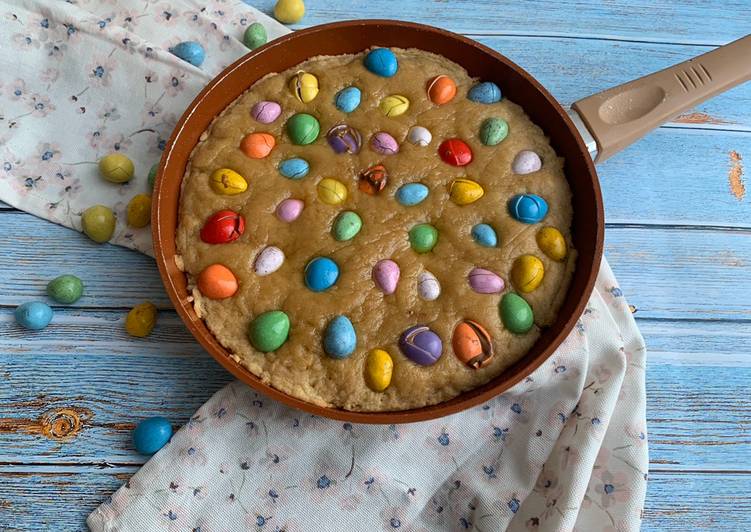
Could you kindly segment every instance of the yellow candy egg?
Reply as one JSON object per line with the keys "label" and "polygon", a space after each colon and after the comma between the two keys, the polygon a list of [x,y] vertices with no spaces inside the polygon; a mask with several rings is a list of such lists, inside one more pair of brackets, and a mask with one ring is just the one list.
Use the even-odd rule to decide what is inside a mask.
{"label": "yellow candy egg", "polygon": [[333,178],[323,178],[318,184],[317,193],[318,191],[318,198],[324,203],[331,205],[337,205],[343,203],[346,199],[348,194],[346,186],[341,182]]}
{"label": "yellow candy egg", "polygon": [[560,231],[553,227],[544,227],[539,230],[536,236],[536,240],[539,247],[550,259],[557,261],[563,261],[567,255],[567,244],[563,236]]}
{"label": "yellow candy egg", "polygon": [[542,283],[544,275],[544,267],[542,261],[534,255],[520,255],[514,262],[511,272],[511,278],[512,282],[517,289],[522,292],[528,293],[533,291]]}
{"label": "yellow candy egg", "polygon": [[368,387],[377,392],[383,392],[390,384],[393,372],[393,361],[388,352],[380,349],[372,349],[367,357],[365,367],[365,379]]}
{"label": "yellow candy egg", "polygon": [[248,186],[247,180],[238,173],[228,168],[221,168],[216,170],[211,174],[209,182],[210,187],[215,193],[225,195],[234,195],[242,193],[246,191]]}
{"label": "yellow candy egg", "polygon": [[290,80],[289,86],[291,91],[296,98],[303,103],[307,103],[315,99],[319,91],[319,86],[317,77],[312,74],[306,72],[300,71]]}
{"label": "yellow candy egg", "polygon": [[156,306],[149,302],[145,302],[136,306],[130,310],[126,318],[125,325],[126,331],[131,335],[137,337],[146,337],[151,333],[155,325],[157,316],[157,310]]}
{"label": "yellow candy egg", "polygon": [[134,166],[132,161],[126,155],[119,153],[112,153],[100,159],[98,164],[100,174],[104,179],[113,183],[124,183],[129,181],[134,175]]}
{"label": "yellow candy egg", "polygon": [[274,9],[274,17],[279,21],[285,24],[294,24],[300,21],[304,17],[305,11],[305,6],[303,0],[278,0]]}
{"label": "yellow candy egg", "polygon": [[127,207],[127,223],[130,227],[139,228],[143,228],[149,224],[151,216],[151,207],[152,203],[151,196],[144,194],[138,194],[132,198]]}
{"label": "yellow candy egg", "polygon": [[478,183],[468,179],[456,179],[451,184],[449,190],[450,199],[457,205],[468,205],[480,199],[484,194],[484,188]]}
{"label": "yellow candy egg", "polygon": [[410,103],[406,97],[399,95],[391,95],[382,99],[379,106],[380,110],[388,117],[395,117],[403,114],[408,110]]}

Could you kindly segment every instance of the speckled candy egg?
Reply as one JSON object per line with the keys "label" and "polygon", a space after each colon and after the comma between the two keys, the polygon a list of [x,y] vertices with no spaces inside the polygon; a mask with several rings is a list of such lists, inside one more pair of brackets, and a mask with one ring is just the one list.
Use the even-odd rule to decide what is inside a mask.
{"label": "speckled candy egg", "polygon": [[384,155],[392,155],[398,153],[399,149],[398,143],[394,137],[388,133],[384,132],[379,132],[374,134],[370,143],[372,149],[377,153]]}
{"label": "speckled candy egg", "polygon": [[307,145],[316,141],[320,133],[320,124],[314,116],[304,113],[298,113],[289,118],[286,124],[287,133],[294,145]]}
{"label": "speckled candy egg", "polygon": [[360,216],[353,211],[342,211],[335,219],[332,225],[332,234],[335,240],[340,241],[348,241],[355,237],[360,231],[362,227],[362,220]]}
{"label": "speckled candy egg", "polygon": [[304,202],[301,200],[292,198],[288,198],[280,202],[275,211],[277,217],[284,222],[289,223],[297,219],[301,214],[304,209]]}
{"label": "speckled candy egg", "polygon": [[347,198],[348,194],[346,186],[342,182],[332,178],[324,178],[318,183],[317,190],[319,200],[324,203],[330,205],[337,205],[343,203]]}
{"label": "speckled candy egg", "polygon": [[43,329],[49,324],[53,317],[53,309],[44,303],[37,301],[31,301],[18,306],[14,312],[14,317],[17,323],[23,327],[30,330],[39,330]]}
{"label": "speckled candy egg", "polygon": [[241,141],[240,146],[241,151],[247,156],[254,159],[260,159],[264,158],[270,154],[276,143],[275,139],[271,134],[265,133],[256,133],[247,134]]}
{"label": "speckled candy egg", "polygon": [[385,188],[388,181],[388,173],[384,165],[378,164],[370,167],[362,171],[358,176],[358,189],[361,191],[370,195],[375,195]]}
{"label": "speckled candy egg", "polygon": [[183,60],[197,67],[201,66],[205,59],[206,53],[204,47],[199,43],[195,41],[186,41],[169,48],[169,52]]}
{"label": "speckled candy egg", "polygon": [[456,179],[449,185],[449,197],[455,204],[461,206],[473,203],[483,197],[484,193],[483,187],[478,183],[469,179]]}
{"label": "speckled candy egg", "polygon": [[423,147],[427,146],[431,143],[432,139],[432,135],[430,131],[426,128],[421,126],[414,126],[409,130],[407,138],[409,142],[417,146]]}
{"label": "speckled candy egg", "polygon": [[115,183],[124,183],[130,181],[134,174],[134,164],[128,157],[121,153],[113,153],[102,157],[99,161],[98,166],[101,177],[110,182]]}
{"label": "speckled candy egg", "polygon": [[474,241],[484,247],[496,247],[498,243],[497,233],[491,225],[485,223],[481,223],[473,226],[471,230],[471,235]]}
{"label": "speckled candy egg", "polygon": [[473,86],[469,91],[467,96],[470,101],[485,104],[490,104],[499,102],[502,97],[501,91],[497,84],[490,82],[482,82]]}
{"label": "speckled candy egg", "polygon": [[248,329],[248,334],[249,340],[253,347],[257,350],[265,353],[274,351],[278,349],[285,343],[288,338],[290,329],[290,321],[288,315],[279,309],[262,313],[252,320]]}
{"label": "speckled candy egg", "polygon": [[541,260],[533,255],[520,255],[514,262],[510,274],[512,283],[519,291],[527,293],[534,291],[542,283],[544,276],[544,266]]}
{"label": "speckled candy egg", "polygon": [[395,95],[390,95],[382,99],[379,105],[381,112],[387,117],[395,117],[404,114],[409,108],[410,103],[408,98],[402,95],[394,94]]}
{"label": "speckled candy egg", "polygon": [[155,326],[158,312],[156,306],[150,302],[144,302],[132,308],[127,315],[125,322],[125,328],[128,334],[135,337],[145,337],[152,333]]}
{"label": "speckled candy egg", "polygon": [[340,315],[333,318],[326,327],[323,337],[323,347],[325,352],[333,358],[340,359],[349,357],[354,351],[356,347],[357,339],[356,333],[354,327],[348,317],[343,315]]}
{"label": "speckled candy egg", "polygon": [[432,272],[426,270],[419,274],[417,284],[417,291],[420,298],[426,301],[434,301],[440,296],[441,290],[441,284]]}
{"label": "speckled candy egg", "polygon": [[357,129],[346,124],[337,124],[330,129],[326,135],[327,141],[333,150],[338,154],[358,154],[362,145],[362,139],[361,135]]}
{"label": "speckled candy egg", "polygon": [[317,257],[308,262],[304,270],[304,280],[307,287],[314,292],[322,292],[332,287],[337,281],[339,277],[339,268],[336,262],[328,257]]}
{"label": "speckled candy egg", "polygon": [[408,183],[400,186],[396,193],[396,198],[399,203],[404,206],[412,206],[417,205],[426,199],[429,194],[429,188],[425,185],[421,183]]}
{"label": "speckled candy egg", "polygon": [[437,229],[433,226],[427,223],[423,223],[414,226],[408,233],[410,244],[414,251],[421,254],[429,252],[434,248],[438,241],[439,234]]}
{"label": "speckled candy egg", "polygon": [[482,143],[487,146],[495,146],[504,140],[508,134],[508,125],[506,121],[500,118],[494,117],[485,119],[481,126],[479,136]]}
{"label": "speckled candy egg", "polygon": [[403,332],[399,340],[399,347],[404,356],[416,363],[420,365],[427,366],[435,364],[442,355],[443,344],[439,336],[425,325],[416,325]]}
{"label": "speckled candy egg", "polygon": [[319,87],[318,78],[314,75],[306,72],[300,71],[293,76],[289,83],[290,90],[297,100],[303,103],[308,103],[315,99],[319,91]]}
{"label": "speckled candy egg", "polygon": [[375,48],[366,55],[363,63],[367,70],[377,75],[384,77],[392,77],[397,73],[398,67],[398,61],[396,56],[389,48]]}
{"label": "speckled candy egg", "polygon": [[501,319],[505,327],[514,334],[523,334],[529,331],[534,324],[534,318],[532,309],[524,299],[515,293],[508,293],[503,296],[499,305]]}
{"label": "speckled candy egg", "polygon": [[112,236],[115,230],[116,222],[113,211],[108,207],[101,205],[95,205],[85,210],[82,214],[81,222],[83,232],[92,240],[98,243],[103,243],[108,241]]}
{"label": "speckled candy egg", "polygon": [[509,212],[514,219],[523,223],[532,224],[542,221],[548,213],[548,206],[546,201],[540,196],[533,194],[520,194],[512,197],[508,203],[508,208]]}
{"label": "speckled candy egg", "polygon": [[396,290],[400,276],[400,269],[397,263],[389,259],[385,259],[377,262],[373,268],[372,273],[372,278],[377,288],[382,291],[385,295],[392,295]]}
{"label": "speckled candy egg", "polygon": [[275,246],[267,246],[259,253],[254,262],[253,268],[255,273],[259,276],[266,276],[278,270],[284,262],[285,256],[282,250]]}
{"label": "speckled candy egg", "polygon": [[378,392],[384,391],[390,384],[393,372],[393,361],[389,353],[381,349],[373,349],[368,354],[365,364],[365,379],[366,383],[371,390]]}
{"label": "speckled candy egg", "polygon": [[559,230],[553,227],[543,227],[538,232],[536,236],[536,240],[539,247],[550,259],[557,261],[563,261],[567,255],[567,244],[564,237]]}
{"label": "speckled candy egg", "polygon": [[246,179],[238,173],[233,170],[226,168],[220,168],[212,172],[209,181],[209,186],[215,193],[223,195],[235,195],[240,194],[246,191],[248,187],[248,183]]}
{"label": "speckled candy egg", "polygon": [[268,39],[267,32],[264,26],[259,22],[254,22],[246,29],[243,35],[243,43],[248,49],[253,50],[265,44]]}
{"label": "speckled candy egg", "polygon": [[349,114],[359,107],[361,100],[361,91],[358,87],[350,86],[352,87],[347,87],[338,92],[335,97],[335,105],[338,110]]}
{"label": "speckled candy egg", "polygon": [[478,369],[487,366],[493,359],[494,353],[491,336],[479,323],[466,318],[455,327],[452,338],[452,346],[455,356],[466,365],[474,369]]}
{"label": "speckled candy egg", "polygon": [[538,154],[530,150],[523,150],[516,155],[512,163],[512,169],[515,174],[523,175],[533,173],[540,170],[542,166],[542,162]]}
{"label": "speckled candy egg", "polygon": [[280,104],[274,101],[259,101],[251,108],[251,115],[253,119],[262,124],[269,124],[274,122],[280,115],[282,111]]}
{"label": "speckled candy egg", "polygon": [[438,151],[440,158],[446,163],[453,166],[464,166],[469,164],[473,159],[473,154],[471,149],[467,143],[458,138],[452,138],[443,141],[440,145]]}
{"label": "speckled candy egg", "polygon": [[152,200],[150,195],[146,194],[136,194],[127,205],[126,218],[128,226],[135,228],[141,228],[145,227],[150,223]]}
{"label": "speckled candy egg", "polygon": [[233,272],[228,268],[221,264],[215,263],[204,268],[197,278],[197,286],[202,295],[210,299],[224,299],[232,296],[238,291],[238,282]]}
{"label": "speckled candy egg", "polygon": [[438,105],[442,105],[451,101],[455,96],[457,92],[457,86],[453,79],[446,75],[439,75],[429,81],[427,87],[427,91],[430,101]]}
{"label": "speckled candy egg", "polygon": [[46,288],[47,294],[50,298],[59,303],[68,304],[75,303],[82,296],[84,287],[83,282],[76,275],[66,274],[57,277],[49,282]]}
{"label": "speckled candy egg", "polygon": [[476,292],[482,294],[493,294],[502,292],[505,286],[503,279],[495,273],[489,270],[483,268],[475,267],[470,272],[468,276],[469,286]]}
{"label": "speckled candy egg", "polygon": [[149,188],[152,189],[154,188],[155,182],[157,176],[159,163],[156,163],[151,166],[148,176],[148,180]]}
{"label": "speckled candy egg", "polygon": [[310,168],[309,164],[305,159],[299,158],[292,158],[281,161],[279,164],[278,169],[281,175],[287,178],[295,180],[301,179],[307,175]]}
{"label": "speckled candy egg", "polygon": [[231,210],[220,210],[209,217],[206,221],[200,232],[200,237],[202,241],[210,244],[222,244],[231,242],[237,239],[243,234],[245,227],[245,220],[242,215]]}
{"label": "speckled candy egg", "polygon": [[143,455],[153,455],[166,445],[170,440],[173,433],[172,427],[169,421],[163,417],[151,417],[138,423],[132,434],[134,446],[137,452]]}

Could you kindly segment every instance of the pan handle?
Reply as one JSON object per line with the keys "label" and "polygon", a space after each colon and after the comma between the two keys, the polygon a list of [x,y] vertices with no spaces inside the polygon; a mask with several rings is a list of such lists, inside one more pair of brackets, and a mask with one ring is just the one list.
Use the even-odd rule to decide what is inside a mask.
{"label": "pan handle", "polygon": [[736,85],[751,79],[751,34],[741,39],[679,64],[593,95],[575,102],[572,107],[584,123],[596,143],[597,153],[594,161],[601,162],[634,142],[656,127],[701,102]]}

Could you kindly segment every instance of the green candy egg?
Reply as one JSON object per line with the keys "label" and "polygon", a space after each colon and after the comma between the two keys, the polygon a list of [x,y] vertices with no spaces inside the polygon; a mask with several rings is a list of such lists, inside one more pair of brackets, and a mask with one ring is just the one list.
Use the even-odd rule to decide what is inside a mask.
{"label": "green candy egg", "polygon": [[267,42],[267,33],[265,28],[260,22],[254,22],[244,31],[243,42],[248,49],[253,50],[261,46]]}
{"label": "green candy egg", "polygon": [[534,323],[534,318],[532,309],[528,303],[521,297],[514,293],[506,293],[503,297],[500,303],[500,313],[501,319],[505,327],[514,334],[523,334],[529,331],[532,327]]}
{"label": "green candy egg", "polygon": [[50,298],[57,302],[65,304],[71,304],[77,301],[82,295],[84,286],[80,278],[74,275],[66,274],[58,277],[49,282],[47,286],[47,293]]}
{"label": "green candy egg", "polygon": [[362,227],[362,219],[358,214],[352,211],[343,211],[335,218],[332,228],[332,233],[336,241],[347,241],[352,239],[358,234]]}
{"label": "green candy egg", "polygon": [[480,139],[483,144],[487,146],[495,146],[505,139],[508,134],[508,125],[506,121],[500,118],[491,117],[482,122],[480,133]]}
{"label": "green candy egg", "polygon": [[409,232],[409,238],[410,244],[413,250],[418,253],[426,253],[432,250],[438,240],[438,231],[434,226],[424,223],[414,226]]}
{"label": "green candy egg", "polygon": [[98,243],[103,243],[108,241],[112,236],[114,232],[116,223],[115,216],[111,209],[102,205],[95,205],[83,211],[81,222],[83,232],[94,241]]}
{"label": "green candy egg", "polygon": [[269,352],[274,351],[283,345],[286,341],[288,337],[290,328],[290,320],[285,312],[277,310],[272,311],[268,311],[257,316],[251,323],[249,327],[249,339],[254,348],[262,352]]}
{"label": "green candy egg", "polygon": [[148,176],[148,180],[149,188],[152,189],[154,188],[155,181],[158,169],[159,163],[154,163],[156,164],[153,164],[149,172]]}
{"label": "green candy egg", "polygon": [[286,125],[287,133],[294,145],[305,145],[313,143],[318,138],[320,131],[320,125],[317,119],[312,115],[304,113],[298,113],[289,118]]}

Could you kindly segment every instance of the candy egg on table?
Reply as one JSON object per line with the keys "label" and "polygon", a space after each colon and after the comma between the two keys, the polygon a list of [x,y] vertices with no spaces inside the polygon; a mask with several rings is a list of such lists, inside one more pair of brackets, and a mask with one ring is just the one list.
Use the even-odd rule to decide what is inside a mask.
{"label": "candy egg on table", "polygon": [[322,292],[332,287],[337,282],[340,272],[337,263],[329,257],[316,257],[308,262],[304,270],[304,280],[307,287],[314,292]]}
{"label": "candy egg on table", "polygon": [[446,75],[440,75],[433,78],[428,82],[427,91],[430,101],[438,105],[442,105],[451,101],[455,96],[457,92],[457,87],[455,81]]}
{"label": "candy egg on table", "polygon": [[135,337],[145,337],[149,335],[155,326],[157,317],[157,309],[155,305],[150,302],[144,302],[132,308],[126,316],[125,324],[125,328],[128,334]]}
{"label": "candy egg on table", "polygon": [[502,97],[501,91],[497,84],[490,82],[481,82],[471,87],[467,95],[468,99],[476,103],[489,104],[496,103],[500,101]]}
{"label": "candy egg on table", "polygon": [[399,203],[404,206],[412,206],[417,205],[426,199],[429,194],[429,190],[427,186],[421,183],[406,183],[397,189],[396,198]]}
{"label": "candy egg on table", "polygon": [[438,280],[432,272],[426,270],[419,274],[417,284],[417,290],[420,298],[426,301],[434,301],[440,296],[441,290],[441,286]]}
{"label": "candy egg on table", "polygon": [[542,166],[542,162],[539,156],[536,152],[529,150],[521,150],[515,157],[512,163],[512,169],[515,174],[523,175],[535,172],[540,170]]}
{"label": "candy egg on table", "polygon": [[243,43],[248,49],[253,50],[265,44],[268,38],[266,28],[259,22],[254,22],[246,29],[243,35]]}
{"label": "candy egg on table", "polygon": [[265,353],[274,351],[280,348],[288,339],[290,330],[290,320],[287,314],[280,310],[271,310],[263,313],[254,318],[251,322],[248,329],[248,335],[251,345],[257,350]]}
{"label": "candy egg on table", "polygon": [[254,262],[254,270],[257,275],[262,276],[266,276],[278,270],[284,262],[285,256],[282,250],[275,246],[267,246],[259,253]]}
{"label": "candy egg on table", "polygon": [[487,366],[493,359],[494,353],[491,336],[480,324],[472,320],[466,319],[455,326],[452,338],[452,346],[455,356],[466,365],[474,369],[478,369]]}
{"label": "candy egg on table", "polygon": [[195,41],[186,41],[180,43],[173,47],[169,47],[169,52],[183,60],[199,68],[205,60],[206,54],[204,47],[199,43]]}
{"label": "candy egg on table", "polygon": [[338,110],[349,114],[359,107],[361,100],[361,90],[357,87],[351,86],[343,89],[336,94],[335,99],[335,105]]}
{"label": "candy egg on table", "polygon": [[226,168],[220,168],[212,172],[209,181],[209,186],[215,193],[223,195],[233,195],[240,194],[246,191],[248,187],[247,180],[238,173],[233,170]]}
{"label": "candy egg on table", "polygon": [[417,146],[423,147],[427,146],[431,143],[432,139],[432,135],[430,131],[426,128],[422,126],[414,126],[409,130],[407,138],[409,142]]}
{"label": "candy egg on table", "polygon": [[546,201],[540,196],[533,194],[520,194],[512,197],[508,203],[508,208],[509,212],[514,219],[523,223],[532,224],[542,221],[548,213],[548,206]]}
{"label": "candy egg on table", "polygon": [[332,235],[336,241],[348,241],[355,237],[360,231],[362,227],[362,219],[355,211],[342,211],[335,219],[332,225]]}
{"label": "candy egg on table", "polygon": [[15,309],[14,314],[15,321],[24,328],[31,330],[39,330],[43,329],[49,324],[53,317],[53,309],[44,303],[37,301],[32,301],[20,305]]}
{"label": "candy egg on table", "polygon": [[314,75],[306,72],[300,71],[290,80],[289,86],[291,91],[297,100],[303,103],[308,103],[315,99],[319,92],[319,85],[318,78]]}
{"label": "candy egg on table", "polygon": [[200,237],[202,241],[210,244],[222,244],[231,242],[237,239],[243,234],[245,227],[245,220],[242,215],[231,210],[220,210],[209,217],[204,224],[200,232]]}
{"label": "candy egg on table", "polygon": [[262,124],[269,124],[274,122],[281,114],[282,110],[280,104],[274,101],[263,100],[256,103],[251,109],[251,115],[253,119]]}
{"label": "candy egg on table", "polygon": [[400,337],[398,344],[403,355],[412,361],[420,365],[427,366],[435,364],[442,355],[443,345],[441,338],[433,331],[424,325],[416,325],[405,330]]}
{"label": "candy egg on table", "polygon": [[380,110],[388,117],[395,117],[404,114],[409,109],[410,101],[404,96],[396,94],[385,97],[382,99],[379,105]]}
{"label": "candy egg on table", "polygon": [[347,316],[340,315],[333,318],[326,327],[323,337],[323,347],[325,352],[332,358],[341,359],[349,357],[354,351],[356,347],[357,337],[353,324]]}
{"label": "candy egg on table", "polygon": [[287,24],[294,24],[300,21],[304,17],[305,11],[305,6],[303,0],[278,0],[274,8],[274,17],[280,22]]}
{"label": "candy egg on table", "polygon": [[343,203],[347,198],[348,194],[346,186],[340,181],[333,178],[324,178],[318,183],[317,192],[319,200],[324,203],[330,205],[337,205]]}
{"label": "candy egg on table", "polygon": [[151,215],[151,210],[152,200],[150,195],[144,194],[138,194],[132,198],[128,204],[126,217],[128,226],[135,228],[142,228],[146,226],[150,223]]}
{"label": "candy egg on table", "polygon": [[377,153],[384,155],[392,155],[398,153],[399,149],[398,143],[394,137],[388,133],[384,132],[379,132],[372,136],[370,144],[371,148]]}
{"label": "candy egg on table", "polygon": [[366,54],[363,63],[366,69],[375,74],[384,77],[392,77],[398,72],[398,61],[396,56],[389,48],[375,48]]}
{"label": "candy egg on table", "polygon": [[114,213],[111,208],[101,205],[95,205],[85,210],[82,214],[81,222],[83,232],[92,240],[98,243],[103,243],[108,241],[114,233],[116,222]]}
{"label": "candy egg on table", "polygon": [[469,164],[473,159],[473,154],[471,149],[467,143],[458,138],[451,138],[443,141],[439,146],[438,152],[441,159],[446,163],[453,166],[464,166]]}
{"label": "candy egg on table", "polygon": [[506,138],[508,134],[508,125],[506,121],[500,118],[494,117],[490,117],[483,121],[480,130],[479,136],[482,143],[487,146],[494,146],[498,144]]}
{"label": "candy egg on table", "polygon": [[388,179],[388,173],[384,165],[380,164],[376,164],[360,172],[358,176],[358,189],[361,191],[370,195],[375,195],[382,190],[383,190],[387,183]]}
{"label": "candy egg on table", "polygon": [[276,143],[275,138],[271,135],[267,133],[256,133],[247,134],[241,141],[240,146],[241,151],[247,156],[254,159],[259,159],[264,158],[270,154]]}
{"label": "candy egg on table", "polygon": [[505,286],[504,280],[496,273],[486,269],[478,267],[474,267],[470,272],[468,276],[468,280],[471,288],[476,292],[482,294],[492,294],[502,292]]}
{"label": "candy egg on table", "polygon": [[485,223],[481,223],[473,226],[471,230],[471,235],[475,242],[484,247],[496,247],[498,243],[497,233],[491,225]]}
{"label": "candy egg on table", "polygon": [[385,295],[392,295],[396,290],[400,275],[400,269],[397,263],[390,259],[384,259],[377,262],[373,268],[372,273],[372,278],[377,288],[382,291]]}
{"label": "candy egg on table", "polygon": [[304,209],[304,202],[301,200],[293,198],[288,198],[280,202],[275,211],[276,215],[281,221],[289,223],[297,219]]}
{"label": "candy egg on table", "polygon": [[551,259],[559,262],[564,260],[567,255],[567,244],[564,237],[559,230],[553,227],[543,227],[538,232],[536,236],[536,241],[540,249]]}
{"label": "candy egg on table", "polygon": [[278,167],[280,174],[290,179],[297,180],[301,179],[308,174],[310,167],[308,162],[304,159],[297,157],[281,161]]}
{"label": "candy egg on table", "polygon": [[76,302],[82,296],[84,288],[83,282],[76,275],[66,274],[57,277],[48,283],[46,289],[47,295],[56,302],[66,304],[71,304]]}
{"label": "candy egg on table", "polygon": [[294,145],[307,145],[313,143],[318,137],[320,133],[320,124],[314,116],[306,113],[297,113],[288,119],[286,126],[287,133]]}
{"label": "candy egg on table", "polygon": [[124,183],[130,181],[134,174],[134,164],[128,157],[121,153],[116,152],[103,157],[98,161],[98,166],[101,177],[110,182],[115,183]]}
{"label": "candy egg on table", "polygon": [[511,291],[503,296],[499,305],[501,319],[506,329],[515,334],[523,334],[529,331],[534,324],[534,318],[532,309],[526,301],[520,296]]}
{"label": "candy egg on table", "polygon": [[163,417],[152,417],[144,420],[137,424],[133,432],[133,443],[137,452],[143,455],[153,455],[166,445],[170,441],[173,431],[170,421]]}
{"label": "candy egg on table", "polygon": [[416,252],[421,254],[429,252],[434,248],[438,241],[439,236],[438,231],[434,226],[426,223],[416,225],[410,229],[408,235],[411,247]]}
{"label": "candy egg on table", "polygon": [[537,256],[526,254],[517,257],[513,263],[510,276],[513,284],[519,291],[527,293],[534,291],[542,283],[544,276],[544,266],[541,260]]}
{"label": "candy egg on table", "polygon": [[358,154],[362,145],[362,138],[358,130],[346,124],[337,124],[330,129],[326,135],[327,141],[333,150],[338,154],[348,153],[349,154]]}
{"label": "candy egg on table", "polygon": [[230,269],[221,264],[215,263],[204,268],[199,275],[197,281],[197,286],[202,295],[210,299],[224,299],[232,296],[238,291],[238,282],[236,277]]}
{"label": "candy egg on table", "polygon": [[380,349],[373,349],[368,354],[365,365],[365,378],[367,386],[372,390],[378,392],[382,392],[390,385],[393,372],[393,360],[387,351]]}
{"label": "candy egg on table", "polygon": [[151,166],[148,176],[148,180],[149,188],[152,189],[154,188],[156,178],[157,176],[159,163],[156,163]]}
{"label": "candy egg on table", "polygon": [[449,191],[449,197],[454,203],[461,206],[473,203],[483,197],[484,193],[483,187],[478,183],[469,179],[456,179],[450,184]]}

